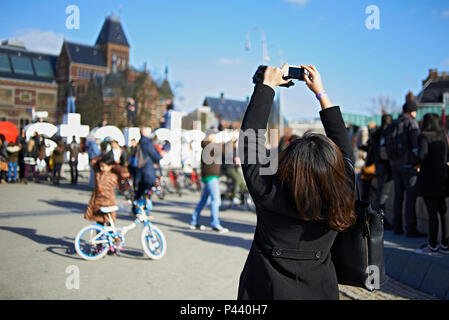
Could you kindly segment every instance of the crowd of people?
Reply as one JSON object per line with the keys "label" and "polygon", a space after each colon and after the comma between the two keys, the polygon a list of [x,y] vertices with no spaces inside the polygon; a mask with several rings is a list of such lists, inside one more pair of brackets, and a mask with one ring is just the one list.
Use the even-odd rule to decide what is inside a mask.
{"label": "crowd of people", "polygon": [[33,137],[27,141],[25,131],[23,129],[14,143],[8,143],[3,135],[0,135],[1,170],[0,181],[2,184],[13,183],[22,183],[27,184],[30,180],[30,176],[35,183],[40,183],[39,174],[45,175],[45,179],[49,179],[55,184],[59,184],[61,177],[61,169],[65,159],[65,152],[67,148],[65,142],[61,139],[54,141],[56,145],[50,153],[46,137],[35,133]]}
{"label": "crowd of people", "polygon": [[[414,251],[419,254],[434,255],[449,252],[449,217],[447,213],[446,198],[449,194],[449,139],[444,119],[433,113],[427,113],[419,124],[416,120],[418,107],[412,98],[407,100],[398,119],[388,114],[383,114],[380,126],[371,125],[351,140],[339,107],[333,105],[324,90],[320,74],[314,66],[300,66],[308,71],[304,78],[305,84],[316,97],[322,109],[320,115],[326,135],[308,132],[301,136],[282,137],[278,147],[277,170],[275,174],[260,174],[265,164],[257,157],[255,163],[247,160],[249,154],[269,154],[265,135],[252,143],[246,140],[240,145],[236,137],[226,143],[217,141],[217,131],[209,131],[202,143],[201,170],[202,194],[188,224],[191,229],[205,230],[205,226],[200,223],[200,215],[204,207],[210,202],[212,230],[221,233],[230,231],[220,223],[220,176],[225,175],[232,181],[232,204],[238,204],[241,195],[248,188],[257,210],[257,224],[253,243],[240,278],[238,299],[338,299],[338,283],[330,255],[332,245],[338,233],[347,229],[354,224],[355,193],[359,192],[362,201],[370,202],[376,210],[388,211],[387,201],[394,192],[393,222],[384,217],[384,227],[399,235],[415,238],[428,237],[428,242]],[[50,175],[54,184],[60,184],[62,164],[67,161],[70,167],[72,184],[78,184],[78,157],[81,152],[88,152],[92,195],[84,218],[102,224],[107,223],[107,217],[99,211],[101,207],[115,206],[115,188],[127,185],[122,181],[133,181],[127,186],[133,190],[134,200],[147,196],[160,177],[160,161],[167,153],[169,146],[159,144],[149,128],[141,127],[141,141],[132,140],[129,147],[121,147],[117,141],[107,138],[103,140],[92,138],[78,142],[74,136],[69,143],[59,139],[50,153],[44,136],[36,134],[27,141],[24,130],[14,143],[7,143],[4,136],[0,135],[0,155],[1,183],[28,182],[30,173],[35,182],[39,183],[38,174],[41,170]],[[283,78],[288,64],[280,68],[266,67],[263,83],[257,84],[242,122],[241,132],[266,129],[276,87],[286,85],[291,81]],[[418,196],[423,198],[429,218],[429,231],[425,233],[418,230],[416,204]],[[161,122],[169,128],[171,105]],[[360,158],[364,163],[358,175],[353,165]],[[207,161],[206,150],[214,161]],[[442,233],[439,239],[440,220],[442,225]]]}
{"label": "crowd of people", "polygon": [[[393,221],[385,220],[385,229],[393,230],[394,234],[399,235],[404,234],[403,222],[405,219],[405,236],[413,238],[423,238],[428,237],[428,242],[414,251],[419,254],[433,255],[439,252],[449,253],[448,243],[449,235],[449,218],[446,212],[446,197],[448,193],[448,162],[449,158],[448,137],[443,118],[434,113],[425,114],[420,124],[416,120],[418,106],[413,99],[409,99],[403,106],[403,111],[399,118],[394,120],[390,114],[383,114],[380,127],[371,126],[368,130],[368,141],[359,145],[357,149],[362,150],[365,163],[359,176],[359,184],[363,201],[371,201],[375,209],[387,210],[387,200],[393,193]],[[417,227],[417,215],[416,210],[418,196],[423,198],[429,218],[429,228],[428,233],[420,232]],[[442,225],[442,234],[441,241],[437,240],[439,229],[439,217]]]}

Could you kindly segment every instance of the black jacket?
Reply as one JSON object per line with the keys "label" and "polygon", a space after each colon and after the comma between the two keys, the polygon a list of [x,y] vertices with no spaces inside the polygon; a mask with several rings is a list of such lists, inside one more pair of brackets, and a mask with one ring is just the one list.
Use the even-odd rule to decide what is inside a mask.
{"label": "black jacket", "polygon": [[421,167],[418,176],[417,186],[418,196],[429,197],[444,196],[446,191],[446,182],[447,168],[446,163],[449,158],[448,143],[445,135],[442,133],[440,137],[432,138],[425,133],[421,133],[418,139],[418,144],[419,148],[418,157],[421,163]]}
{"label": "black jacket", "polygon": [[142,168],[138,168],[135,181],[136,185],[142,183],[150,185],[154,185],[156,182],[156,172],[154,167],[154,163],[159,164],[159,162],[162,158],[159,153],[154,147],[151,139],[142,135],[141,141],[140,139],[139,145],[142,151],[143,155],[146,160],[145,164]]}
{"label": "black jacket", "polygon": [[67,97],[76,97],[76,90],[74,86],[70,82],[67,87]]}
{"label": "black jacket", "polygon": [[[240,142],[243,146],[243,155],[241,150],[242,168],[248,189],[256,204],[257,222],[253,243],[240,278],[238,299],[264,300],[277,299],[318,299],[339,299],[339,294],[336,273],[331,259],[330,250],[338,232],[330,229],[326,222],[305,221],[301,219],[294,202],[288,191],[280,185],[278,175],[259,175],[260,163],[251,164],[244,156],[250,152],[254,152],[255,144],[242,142],[244,131],[250,129],[266,129],[267,123],[274,96],[274,90],[267,85],[257,84],[243,121]],[[343,156],[352,160],[352,149],[339,107],[333,107],[323,110],[320,114],[327,136],[334,141],[341,151]],[[264,153],[265,139],[262,134],[258,140],[259,152]],[[354,173],[350,165],[346,164],[347,175],[353,181]]]}
{"label": "black jacket", "polygon": [[413,166],[417,164],[417,157],[416,155],[418,151],[418,137],[420,133],[420,129],[418,124],[416,120],[406,114],[403,114],[396,120],[405,122],[406,137],[405,141],[406,143],[405,148],[406,150],[400,159],[390,160],[390,165],[393,167],[409,166]]}

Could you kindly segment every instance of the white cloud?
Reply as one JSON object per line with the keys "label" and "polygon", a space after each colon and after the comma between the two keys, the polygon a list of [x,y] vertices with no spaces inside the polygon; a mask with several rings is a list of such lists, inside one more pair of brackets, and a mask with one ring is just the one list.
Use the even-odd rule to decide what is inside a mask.
{"label": "white cloud", "polygon": [[303,5],[307,4],[310,1],[308,0],[284,0],[289,3],[293,3]]}
{"label": "white cloud", "polygon": [[221,58],[220,60],[219,58],[219,63],[223,65],[235,65],[240,63],[242,61],[238,58]]}
{"label": "white cloud", "polygon": [[442,62],[442,66],[447,67],[449,66],[449,58],[447,59]]}
{"label": "white cloud", "polygon": [[444,18],[449,18],[449,9],[445,9],[447,10],[443,10],[441,14]]}
{"label": "white cloud", "polygon": [[58,55],[60,52],[64,39],[64,35],[61,33],[57,34],[51,31],[42,31],[35,29],[23,29],[18,31],[13,34],[13,38],[18,39],[24,41],[27,50]]}

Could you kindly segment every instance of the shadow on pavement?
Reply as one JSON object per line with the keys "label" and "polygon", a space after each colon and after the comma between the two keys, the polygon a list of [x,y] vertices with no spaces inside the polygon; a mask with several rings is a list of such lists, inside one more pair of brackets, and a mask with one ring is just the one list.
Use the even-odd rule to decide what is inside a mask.
{"label": "shadow on pavement", "polygon": [[[234,232],[245,233],[254,233],[255,229],[255,225],[241,222],[233,222],[225,218],[220,218],[222,225],[227,228]],[[153,209],[152,212],[162,214],[169,214],[174,219],[184,223],[186,228],[188,227],[191,219],[191,213],[184,213],[165,210]],[[209,227],[211,220],[210,215],[207,211],[201,214],[199,218],[199,223]],[[158,222],[157,220],[153,221],[157,224]]]}
{"label": "shadow on pavement", "polygon": [[70,184],[70,180],[66,181],[63,181],[58,185],[50,183],[46,184],[49,186],[61,189],[66,189],[82,191],[90,191],[93,189],[88,184],[84,183],[79,183],[75,185]]}
{"label": "shadow on pavement", "polygon": [[78,257],[75,250],[74,245],[74,239],[66,237],[61,238],[57,238],[51,237],[44,235],[40,235],[36,233],[36,229],[24,228],[20,228],[0,226],[0,230],[9,231],[25,237],[39,244],[46,245],[50,245],[45,249],[52,253],[69,258],[81,260],[82,258]]}
{"label": "shadow on pavement", "polygon": [[149,259],[144,253],[142,249],[140,249],[130,248],[125,246],[123,251],[122,251],[117,255],[121,258],[131,259],[136,260],[149,260]]}
{"label": "shadow on pavement", "polygon": [[38,201],[43,202],[53,206],[60,207],[66,209],[73,209],[78,210],[84,212],[87,208],[87,204],[85,203],[74,202],[70,201],[50,200],[40,200]]}
{"label": "shadow on pavement", "polygon": [[184,230],[172,230],[175,232],[181,233],[188,236],[204,241],[222,244],[224,245],[242,248],[246,250],[249,250],[253,241],[252,239],[248,240],[240,237],[232,236],[228,234],[224,234],[216,233],[213,231],[186,231],[188,230],[182,231]]}

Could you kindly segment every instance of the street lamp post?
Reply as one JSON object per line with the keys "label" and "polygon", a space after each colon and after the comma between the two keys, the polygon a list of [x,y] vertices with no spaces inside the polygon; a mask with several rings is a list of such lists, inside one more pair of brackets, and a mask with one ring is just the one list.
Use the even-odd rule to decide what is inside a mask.
{"label": "street lamp post", "polygon": [[[260,31],[261,35],[262,43],[262,65],[271,60],[268,54],[267,42],[265,33],[262,29],[258,27],[254,27],[254,28],[248,31],[246,37],[246,43],[245,48],[248,52],[250,49],[250,36],[252,31]],[[278,90],[279,113],[279,130],[280,136],[282,136],[284,127],[283,117],[282,102],[283,100],[282,95],[282,91],[279,87]],[[280,61],[280,66],[284,65],[283,64],[283,54],[281,49],[278,45],[274,44],[270,46],[276,46],[278,50],[278,53]]]}
{"label": "street lamp post", "polygon": [[258,27],[254,27],[254,28],[248,31],[246,37],[246,43],[245,48],[248,52],[250,49],[250,35],[252,31],[260,31],[261,35],[262,43],[262,64],[263,64],[271,59],[270,58],[268,55],[267,45],[266,36],[264,31]]}

